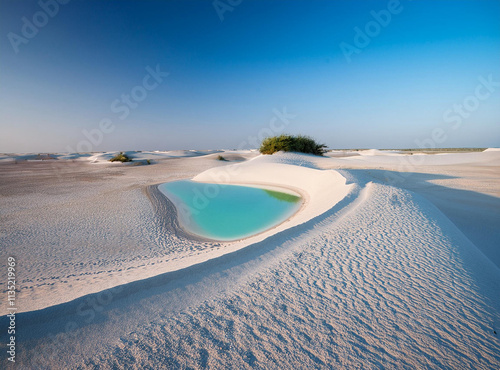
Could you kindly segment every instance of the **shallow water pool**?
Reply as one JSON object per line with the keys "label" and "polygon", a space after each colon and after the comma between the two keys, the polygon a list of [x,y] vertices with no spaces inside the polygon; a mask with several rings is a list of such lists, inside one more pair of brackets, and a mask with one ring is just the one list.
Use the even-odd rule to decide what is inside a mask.
{"label": "shallow water pool", "polygon": [[211,184],[184,180],[160,184],[158,187],[161,192],[169,198],[176,207],[180,223],[186,231],[210,239],[227,241],[240,239],[260,233],[281,223],[294,214],[301,206],[301,197],[293,194],[272,190],[246,186]]}

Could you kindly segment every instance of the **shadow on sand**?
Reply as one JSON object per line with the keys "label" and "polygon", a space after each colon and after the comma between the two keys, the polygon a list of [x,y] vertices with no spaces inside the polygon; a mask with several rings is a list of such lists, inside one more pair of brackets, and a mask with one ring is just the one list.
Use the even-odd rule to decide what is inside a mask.
{"label": "shadow on sand", "polygon": [[[246,276],[279,257],[283,253],[293,253],[288,247],[287,243],[312,230],[319,224],[332,216],[337,217],[348,211],[351,205],[358,197],[361,188],[355,186],[354,190],[327,212],[305,223],[283,231],[264,240],[234,252],[176,271],[166,273],[153,277],[128,283],[96,293],[84,296],[66,303],[56,305],[40,310],[17,314],[16,322],[19,329],[17,339],[19,347],[26,351],[43,343],[44,351],[48,348],[56,353],[63,348],[67,350],[73,347],[79,338],[95,335],[105,327],[117,328],[118,336],[123,333],[133,331],[144,318],[148,320],[157,319],[182,309],[199,304],[207,299],[213,298],[231,288],[232,284],[239,284]],[[0,319],[0,326],[8,327],[8,319],[3,315]],[[124,323],[119,319],[122,314],[131,319]]]}
{"label": "shadow on sand", "polygon": [[422,196],[432,203],[459,228],[476,247],[500,269],[500,198],[471,191],[457,189],[441,186],[431,182],[435,180],[452,179],[457,177],[424,173],[406,172],[399,172],[384,170],[370,169],[362,170],[351,169],[339,171],[347,178],[354,176],[357,182],[363,186],[366,182],[372,181],[378,183],[398,187],[412,191]]}

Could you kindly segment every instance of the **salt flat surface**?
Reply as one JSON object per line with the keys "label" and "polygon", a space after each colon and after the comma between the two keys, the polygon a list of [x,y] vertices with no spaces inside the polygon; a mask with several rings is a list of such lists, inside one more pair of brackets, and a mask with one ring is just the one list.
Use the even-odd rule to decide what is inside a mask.
{"label": "salt flat surface", "polygon": [[[304,368],[354,367],[369,368],[500,368],[500,329],[500,270],[496,263],[494,245],[498,245],[499,151],[480,153],[425,155],[426,161],[403,168],[398,159],[409,155],[369,155],[340,158],[319,158],[291,153],[256,157],[254,153],[236,153],[238,162],[223,163],[210,156],[170,159],[151,166],[127,167],[88,164],[54,170],[32,164],[4,164],[0,186],[3,246],[1,259],[14,251],[22,267],[21,289],[27,289],[19,305],[36,307],[35,303],[48,308],[19,315],[24,340],[19,343],[20,364],[28,367],[75,368],[211,367]],[[212,244],[181,239],[158,228],[150,204],[141,186],[183,178],[208,181],[210,177],[222,174],[228,182],[258,181],[296,188],[308,194],[310,202],[298,218],[269,235],[246,244]],[[56,306],[68,286],[78,293],[73,298],[92,292],[96,294]],[[102,292],[122,280],[121,289]],[[29,179],[29,185],[20,186],[19,179]],[[471,231],[480,226],[482,238]],[[325,184],[330,181],[335,185],[330,192]],[[236,164],[245,171],[229,170]],[[63,173],[55,182],[54,173]],[[467,220],[468,211],[476,216]],[[462,199],[458,207],[451,204]]]}

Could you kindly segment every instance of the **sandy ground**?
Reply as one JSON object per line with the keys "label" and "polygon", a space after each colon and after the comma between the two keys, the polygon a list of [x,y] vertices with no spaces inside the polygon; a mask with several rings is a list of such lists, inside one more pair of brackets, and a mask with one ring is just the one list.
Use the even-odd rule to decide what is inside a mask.
{"label": "sandy ground", "polygon": [[[290,154],[263,160],[254,153],[223,153],[229,161],[217,161],[217,154],[159,159],[152,165],[126,166],[97,160],[0,162],[0,259],[3,270],[9,254],[18,259],[19,314],[18,364],[27,368],[145,368],[255,367],[272,368],[384,367],[389,368],[498,368],[500,364],[500,330],[500,256],[499,252],[500,196],[500,152],[437,155],[411,167],[398,156],[374,152],[327,159]],[[188,239],[162,218],[146,193],[148,186],[172,180],[191,178],[206,181],[214,174],[226,173],[235,163],[247,169],[237,174],[230,170],[229,182],[246,182],[244,174],[269,165],[272,169],[265,174],[268,182],[305,190],[310,206],[287,224],[257,239],[230,244]],[[290,173],[309,174],[295,177],[275,171],[288,165]],[[330,193],[321,176],[334,177]],[[345,186],[341,198],[331,194]],[[310,175],[320,177],[299,183]],[[269,181],[269,172],[277,176]]]}
{"label": "sandy ground", "polygon": [[[120,164],[91,164],[86,162],[62,163],[41,161],[0,164],[2,176],[0,181],[1,207],[0,239],[3,245],[0,258],[4,265],[9,254],[19,258],[19,299],[25,304],[20,304],[19,311],[30,311],[65,302],[83,295],[135,280],[139,277],[154,276],[153,265],[162,264],[167,271],[179,267],[177,260],[218,246],[214,242],[210,244],[179,238],[177,234],[166,230],[147,196],[147,187],[153,184],[180,179],[190,178],[208,168],[227,164],[210,157],[204,158],[167,159],[150,166],[124,166]],[[5,309],[6,301],[1,301],[1,308]]]}

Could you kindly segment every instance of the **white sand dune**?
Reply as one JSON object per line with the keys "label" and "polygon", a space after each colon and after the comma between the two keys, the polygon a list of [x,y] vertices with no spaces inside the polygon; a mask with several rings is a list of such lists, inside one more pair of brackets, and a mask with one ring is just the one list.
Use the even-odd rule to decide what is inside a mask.
{"label": "white sand dune", "polygon": [[[159,242],[158,233],[162,232],[154,221],[146,199],[142,197],[137,198],[137,190],[134,198],[113,197],[115,201],[125,205],[120,211],[139,220],[141,224],[135,230],[143,239],[163,244],[177,244],[180,251],[175,254],[171,245],[165,246],[171,251],[168,255],[142,259],[141,263],[131,261],[127,261],[118,255],[116,260],[111,259],[106,263],[99,255],[96,261],[91,251],[84,251],[90,240],[104,237],[107,228],[113,225],[112,218],[124,219],[125,215],[108,215],[108,219],[100,216],[96,209],[89,209],[90,213],[80,218],[78,224],[70,221],[75,219],[71,209],[65,209],[60,215],[61,220],[45,221],[43,227],[53,229],[56,233],[48,237],[41,229],[35,236],[44,243],[55,243],[62,233],[81,234],[81,239],[74,235],[70,236],[69,241],[72,245],[76,242],[84,243],[71,252],[64,243],[59,250],[50,249],[58,258],[63,260],[64,268],[59,267],[56,272],[46,266],[41,270],[35,266],[40,265],[40,261],[33,261],[34,268],[33,275],[21,289],[21,295],[30,298],[19,308],[19,312],[32,311],[67,302],[90,293],[95,293],[111,287],[154,276],[200,263],[237,250],[263,240],[272,235],[305,222],[327,211],[347,195],[351,186],[345,185],[345,179],[335,171],[315,169],[307,156],[293,155],[276,156],[260,156],[247,162],[209,169],[193,178],[197,181],[257,185],[284,190],[288,188],[301,194],[305,200],[302,209],[290,219],[266,232],[240,241],[222,243],[214,248],[212,242],[186,248],[190,243],[167,235],[166,240]],[[82,272],[76,274],[72,272],[72,263],[82,265]],[[24,229],[18,239],[24,239],[26,234],[34,231]],[[120,243],[108,236],[106,242],[111,244]],[[129,232],[119,238],[130,245],[130,240],[125,240]],[[84,202],[72,204],[78,208],[84,206]],[[106,202],[99,205],[100,211],[104,211]],[[115,233],[120,233],[119,229],[111,229]],[[123,250],[123,246],[117,246],[117,250]],[[59,275],[50,276],[53,272]],[[86,189],[82,189],[83,193],[87,193]],[[29,244],[24,247],[30,249]]]}
{"label": "white sand dune", "polygon": [[87,158],[93,155],[92,153],[12,153],[8,154],[4,153],[0,155],[0,162],[11,162],[34,161],[46,161],[69,160],[82,160]]}
{"label": "white sand dune", "polygon": [[385,151],[374,149],[370,149],[366,150],[359,151],[360,156],[388,156],[405,155],[398,151],[394,151],[384,150]]}
{"label": "white sand dune", "polygon": [[396,154],[390,155],[386,154],[380,155],[367,155],[353,156],[342,158],[332,158],[340,166],[357,166],[365,168],[368,167],[384,167],[391,166],[394,168],[409,170],[413,167],[426,166],[437,166],[480,163],[482,165],[496,165],[498,158],[498,152],[494,151],[487,152],[461,153],[447,154],[449,153],[442,153],[430,155],[412,155]]}
{"label": "white sand dune", "polygon": [[317,169],[313,162],[306,155],[286,154],[279,154],[272,156],[260,156],[243,163],[210,169],[194,177],[194,181],[206,183],[219,183],[251,185],[259,185],[281,189],[289,189],[299,193],[304,198],[304,204],[301,210],[285,223],[263,234],[238,244],[237,248],[260,240],[288,228],[298,225],[324,213],[330,209],[348,194],[353,185],[345,185],[345,178],[337,172],[332,170],[328,171]]}
{"label": "white sand dune", "polygon": [[[71,161],[86,160],[92,163],[108,163],[110,159],[120,153],[119,151],[113,151],[111,152],[73,153],[0,153],[0,163],[5,162],[40,161]],[[150,160],[150,161],[166,159],[192,157],[204,156],[216,153],[222,153],[222,150],[176,150],[174,151],[124,151],[129,157],[136,161],[143,161]],[[118,165],[122,165],[122,163],[115,163]]]}
{"label": "white sand dune", "polygon": [[[125,154],[134,161],[157,160],[177,158],[195,157],[207,155],[215,153],[221,153],[222,151],[211,150],[207,151],[185,150],[177,150],[175,151],[124,151],[123,153]],[[88,160],[92,163],[108,163],[110,159],[121,152],[106,152],[93,155]],[[122,163],[115,163],[119,165],[122,165]]]}
{"label": "white sand dune", "polygon": [[[45,213],[30,206],[34,198],[11,195],[2,198],[2,215],[11,231],[1,230],[25,265],[20,285],[24,289],[22,322],[19,364],[29,367],[74,368],[144,368],[254,367],[265,368],[476,368],[495,369],[500,367],[500,326],[500,272],[492,245],[498,245],[499,198],[500,151],[421,156],[425,161],[403,164],[415,156],[372,153],[342,158],[321,158],[290,153],[267,156],[239,153],[253,159],[238,164],[222,163],[209,156],[182,158],[152,166],[132,167],[125,176],[117,166],[89,166],[99,179],[80,195],[80,204],[68,190],[74,183],[64,185],[45,201],[55,219],[37,226]],[[192,177],[195,181],[258,184],[299,191],[306,199],[305,207],[291,220],[261,235],[234,243],[199,242],[180,239],[155,224],[153,211],[137,185],[178,179]],[[81,248],[81,237],[86,235],[89,243],[105,238],[103,246]],[[71,230],[77,243],[56,245]],[[36,256],[29,256],[29,244],[40,246]],[[26,225],[19,224],[30,214],[35,220]],[[117,246],[126,239],[133,250]],[[100,180],[101,173],[109,173],[107,180]],[[476,212],[473,219],[467,218],[467,212]],[[80,214],[70,215],[77,205]],[[472,232],[479,227],[482,238]]]}

